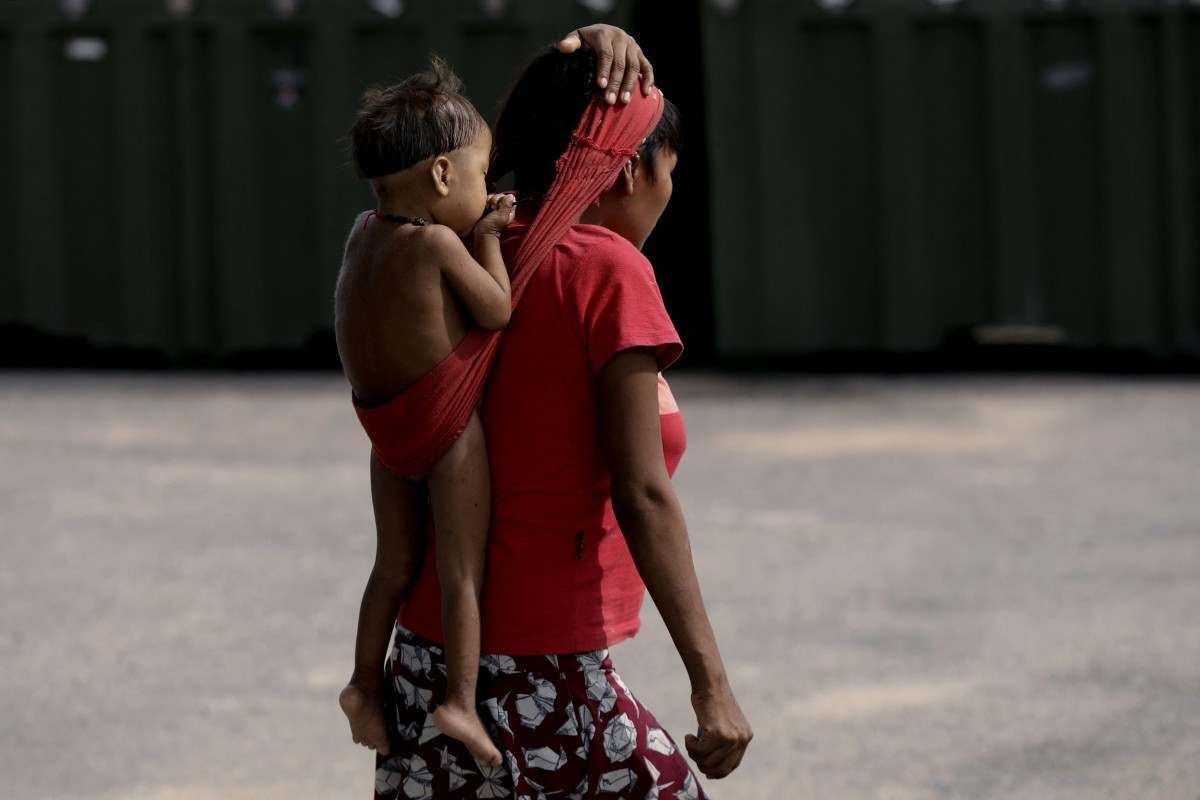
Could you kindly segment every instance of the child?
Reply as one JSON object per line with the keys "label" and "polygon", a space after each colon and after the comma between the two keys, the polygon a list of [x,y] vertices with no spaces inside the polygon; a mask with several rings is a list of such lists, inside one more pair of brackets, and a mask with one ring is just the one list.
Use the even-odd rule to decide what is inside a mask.
{"label": "child", "polygon": [[[434,58],[431,69],[391,87],[367,91],[350,136],[358,173],[370,180],[378,206],[357,219],[347,243],[335,297],[337,346],[359,408],[388,404],[445,361],[473,324],[492,331],[507,325],[512,305],[509,277],[501,254],[499,234],[514,216],[512,195],[487,195],[485,177],[490,160],[491,134],[481,115],[460,93],[461,84],[442,60]],[[482,586],[490,505],[490,483],[483,429],[474,413],[465,428],[425,474],[397,475],[372,454],[372,493],[377,529],[377,556],[360,608],[354,674],[339,698],[355,741],[386,755],[390,752],[382,704],[383,662],[396,613],[422,561],[426,487],[434,521],[447,667],[447,696],[433,714],[441,731],[464,742],[480,764],[499,765],[502,758],[477,717],[475,698],[480,646],[479,594]]]}

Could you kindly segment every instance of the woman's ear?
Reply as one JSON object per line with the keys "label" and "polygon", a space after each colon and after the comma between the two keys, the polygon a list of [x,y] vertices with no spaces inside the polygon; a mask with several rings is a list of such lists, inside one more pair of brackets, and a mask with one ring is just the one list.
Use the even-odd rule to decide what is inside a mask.
{"label": "woman's ear", "polygon": [[630,195],[634,194],[635,184],[635,178],[638,160],[636,156],[625,163],[622,169],[619,182],[622,186],[625,194]]}
{"label": "woman's ear", "polygon": [[450,178],[449,173],[451,166],[450,159],[443,155],[434,158],[430,168],[430,173],[434,184],[434,188],[440,195],[444,197],[448,195],[450,190]]}

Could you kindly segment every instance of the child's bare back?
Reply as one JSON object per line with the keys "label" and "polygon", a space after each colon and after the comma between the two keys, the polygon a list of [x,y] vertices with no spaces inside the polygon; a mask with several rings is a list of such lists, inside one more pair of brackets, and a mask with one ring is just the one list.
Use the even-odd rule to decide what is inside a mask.
{"label": "child's bare back", "polygon": [[[511,313],[511,290],[498,236],[514,215],[511,195],[487,195],[485,180],[491,145],[490,133],[479,114],[458,92],[457,79],[437,60],[433,72],[417,75],[392,88],[368,92],[352,134],[356,163],[376,196],[377,208],[358,217],[349,237],[335,295],[335,331],[344,371],[360,405],[388,403],[446,358],[474,325],[494,330],[505,326]],[[448,689],[433,717],[443,732],[464,742],[480,763],[499,764],[500,754],[482,726],[474,703],[480,644],[480,599],[490,510],[490,480],[483,429],[475,413],[463,432],[426,475],[395,475],[372,454],[371,483],[377,535],[376,561],[363,596],[359,619],[354,674],[339,698],[355,741],[385,754],[390,751],[381,694],[383,660],[395,615],[422,562],[426,506],[432,510],[437,537],[437,571],[442,594]]]}
{"label": "child's bare back", "polygon": [[[467,311],[451,284],[453,275],[447,275],[446,263],[466,251],[453,230],[441,225],[399,225],[383,219],[373,210],[360,214],[349,237],[335,295],[338,345],[348,379],[360,401],[368,406],[388,401],[438,365],[459,343],[473,323],[490,329],[503,326],[509,303],[502,286],[496,284],[494,301],[478,323]],[[476,263],[466,268],[482,271]]]}

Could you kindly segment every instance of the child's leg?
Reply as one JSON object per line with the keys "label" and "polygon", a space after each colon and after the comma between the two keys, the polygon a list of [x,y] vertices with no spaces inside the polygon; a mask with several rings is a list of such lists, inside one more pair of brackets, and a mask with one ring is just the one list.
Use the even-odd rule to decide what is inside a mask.
{"label": "child's leg", "polygon": [[447,668],[447,697],[435,712],[434,721],[445,734],[464,742],[474,757],[482,763],[500,765],[501,756],[484,729],[476,710],[476,687],[480,653],[480,596],[484,575],[487,533],[490,522],[490,477],[483,429],[477,414],[473,414],[468,425],[453,447],[435,465],[428,481],[434,517],[438,575],[442,596],[442,612]]}
{"label": "child's leg", "polygon": [[389,472],[372,453],[371,466],[371,489],[377,533],[376,559],[362,598],[357,631],[354,672],[348,685],[342,691],[338,701],[349,719],[353,740],[387,756],[389,748],[382,702],[383,665],[394,622],[401,603],[420,567],[424,540],[426,494],[424,486]]}

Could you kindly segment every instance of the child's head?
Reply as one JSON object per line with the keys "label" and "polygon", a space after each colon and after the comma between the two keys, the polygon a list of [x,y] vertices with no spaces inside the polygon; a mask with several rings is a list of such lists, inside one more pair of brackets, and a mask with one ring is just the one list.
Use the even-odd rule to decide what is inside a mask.
{"label": "child's head", "polygon": [[486,179],[492,139],[485,119],[461,93],[461,83],[443,60],[433,57],[431,70],[412,75],[394,86],[367,90],[350,135],[354,161],[360,176],[370,180],[373,189],[381,199],[403,197],[404,205],[418,208],[433,221],[450,227],[460,234],[466,234],[486,210]]}

